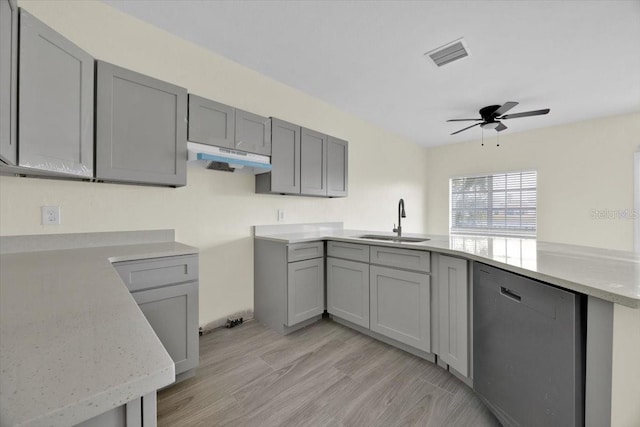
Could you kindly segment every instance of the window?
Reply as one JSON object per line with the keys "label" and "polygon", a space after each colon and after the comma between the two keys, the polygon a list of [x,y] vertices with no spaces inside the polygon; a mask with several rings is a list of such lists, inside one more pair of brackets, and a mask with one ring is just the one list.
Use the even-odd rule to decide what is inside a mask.
{"label": "window", "polygon": [[455,234],[484,234],[522,236],[535,236],[537,221],[536,209],[537,189],[537,171],[532,171],[502,173],[479,176],[458,177],[450,179],[450,233]]}

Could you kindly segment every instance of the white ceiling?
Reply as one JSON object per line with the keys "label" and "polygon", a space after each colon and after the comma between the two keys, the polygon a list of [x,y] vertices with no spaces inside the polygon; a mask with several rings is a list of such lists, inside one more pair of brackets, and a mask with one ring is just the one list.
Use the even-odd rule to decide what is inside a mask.
{"label": "white ceiling", "polygon": [[[445,123],[450,118],[478,117],[477,110],[484,106],[512,101],[521,102],[510,113],[551,107],[550,115],[509,120],[505,122],[509,127],[503,134],[640,110],[640,1],[270,1],[127,1],[105,0],[110,5],[367,120],[425,146],[432,146],[480,138],[482,132],[479,127],[452,137],[448,134],[463,127],[464,123]],[[423,53],[461,37],[466,41],[472,56],[439,68],[425,60]]]}

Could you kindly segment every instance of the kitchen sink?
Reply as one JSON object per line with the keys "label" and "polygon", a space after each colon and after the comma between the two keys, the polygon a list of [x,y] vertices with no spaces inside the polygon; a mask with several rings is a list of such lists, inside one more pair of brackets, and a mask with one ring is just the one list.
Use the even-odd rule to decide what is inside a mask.
{"label": "kitchen sink", "polygon": [[363,235],[361,236],[356,236],[354,237],[365,239],[377,240],[397,242],[423,242],[431,239],[425,238],[408,237],[400,236],[376,235]]}

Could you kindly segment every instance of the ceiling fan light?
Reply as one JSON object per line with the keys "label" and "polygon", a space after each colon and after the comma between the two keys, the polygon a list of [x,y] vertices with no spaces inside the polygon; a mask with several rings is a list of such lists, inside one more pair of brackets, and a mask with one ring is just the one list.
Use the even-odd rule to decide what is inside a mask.
{"label": "ceiling fan light", "polygon": [[487,123],[480,124],[483,129],[496,129],[500,124],[500,122],[489,122]]}

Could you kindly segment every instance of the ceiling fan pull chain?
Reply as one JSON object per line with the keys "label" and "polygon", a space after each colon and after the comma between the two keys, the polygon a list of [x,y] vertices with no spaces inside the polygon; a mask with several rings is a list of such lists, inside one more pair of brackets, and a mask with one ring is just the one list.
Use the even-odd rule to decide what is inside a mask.
{"label": "ceiling fan pull chain", "polygon": [[482,133],[482,141],[481,146],[484,146],[484,130],[483,127],[481,131]]}
{"label": "ceiling fan pull chain", "polygon": [[500,145],[499,140],[499,132],[497,132],[497,147],[501,146]]}

